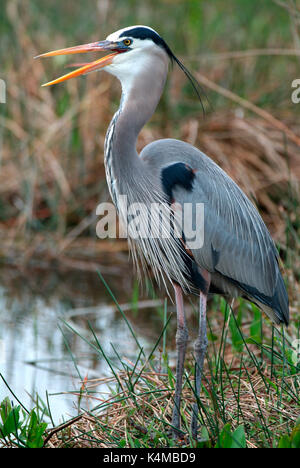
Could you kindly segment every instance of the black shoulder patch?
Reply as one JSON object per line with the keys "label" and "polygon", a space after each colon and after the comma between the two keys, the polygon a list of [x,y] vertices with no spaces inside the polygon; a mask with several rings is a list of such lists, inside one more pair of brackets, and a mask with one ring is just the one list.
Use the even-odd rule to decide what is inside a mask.
{"label": "black shoulder patch", "polygon": [[170,165],[162,169],[161,174],[161,178],[164,192],[165,192],[171,202],[173,201],[173,188],[178,185],[184,188],[188,191],[191,191],[193,187],[193,183],[195,176],[193,169],[188,165],[182,162],[178,162]]}

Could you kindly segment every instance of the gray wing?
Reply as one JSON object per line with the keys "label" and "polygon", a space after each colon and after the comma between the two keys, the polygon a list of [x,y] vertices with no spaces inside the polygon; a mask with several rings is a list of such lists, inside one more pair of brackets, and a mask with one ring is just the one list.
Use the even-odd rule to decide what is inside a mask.
{"label": "gray wing", "polygon": [[162,168],[175,162],[183,162],[189,165],[195,172],[192,190],[187,190],[177,184],[173,191],[175,200],[180,203],[204,203],[204,242],[201,248],[191,250],[198,265],[211,273],[217,280],[223,277],[223,285],[230,284],[234,285],[258,302],[266,305],[275,311],[278,320],[282,318],[286,323],[288,319],[288,301],[286,292],[278,265],[278,254],[272,239],[263,221],[255,207],[242,191],[226,173],[208,157],[193,146],[177,140],[168,139],[155,142],[147,146],[143,151],[141,155],[146,162],[154,167],[158,165]]}

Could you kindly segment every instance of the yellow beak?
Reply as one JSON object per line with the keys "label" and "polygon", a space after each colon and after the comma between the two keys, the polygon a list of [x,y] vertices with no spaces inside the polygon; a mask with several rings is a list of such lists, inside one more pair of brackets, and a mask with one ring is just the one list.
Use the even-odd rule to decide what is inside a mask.
{"label": "yellow beak", "polygon": [[74,54],[81,53],[85,53],[93,51],[105,51],[109,50],[114,52],[90,63],[85,64],[79,68],[56,79],[47,83],[46,83],[41,86],[48,86],[59,83],[78,76],[94,71],[98,70],[112,63],[114,57],[120,53],[125,51],[118,48],[117,44],[113,42],[107,41],[99,41],[101,42],[96,42],[67,48],[49,52],[37,56],[34,58],[50,57],[60,55]]}

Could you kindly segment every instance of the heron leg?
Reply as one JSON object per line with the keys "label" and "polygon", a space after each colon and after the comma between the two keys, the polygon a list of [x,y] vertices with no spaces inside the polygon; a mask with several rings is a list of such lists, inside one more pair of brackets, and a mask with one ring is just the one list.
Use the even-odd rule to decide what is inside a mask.
{"label": "heron leg", "polygon": [[[207,347],[207,341],[206,316],[207,294],[200,292],[200,300],[199,323],[199,331],[198,336],[195,342],[194,347],[196,363],[195,374],[195,390],[196,398],[198,398],[200,393],[203,367],[205,355]],[[196,401],[193,407],[191,429],[192,435],[194,439],[197,439],[198,425],[198,402]]]}
{"label": "heron leg", "polygon": [[173,412],[172,420],[173,432],[173,437],[178,438],[182,434],[180,428],[180,407],[181,399],[182,383],[184,368],[184,363],[187,344],[188,338],[188,332],[184,310],[183,295],[181,287],[177,284],[174,283],[173,285],[175,292],[177,319],[176,346],[177,355],[176,372],[176,377],[175,394]]}

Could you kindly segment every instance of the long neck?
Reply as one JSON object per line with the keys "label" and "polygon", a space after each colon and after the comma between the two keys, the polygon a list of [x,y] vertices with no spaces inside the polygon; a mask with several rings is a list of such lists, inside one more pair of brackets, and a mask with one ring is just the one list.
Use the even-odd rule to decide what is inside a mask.
{"label": "long neck", "polygon": [[120,107],[116,114],[115,114],[107,131],[105,145],[105,163],[108,182],[113,199],[115,202],[115,196],[114,191],[121,195],[126,194],[128,186],[136,182],[137,177],[147,178],[147,168],[139,157],[136,150],[136,145],[138,136],[142,128],[153,114],[160,99],[164,86],[167,74],[168,64],[162,63],[158,70],[154,73],[144,72],[140,73],[129,84],[126,80],[121,80],[122,88],[122,95]]}

